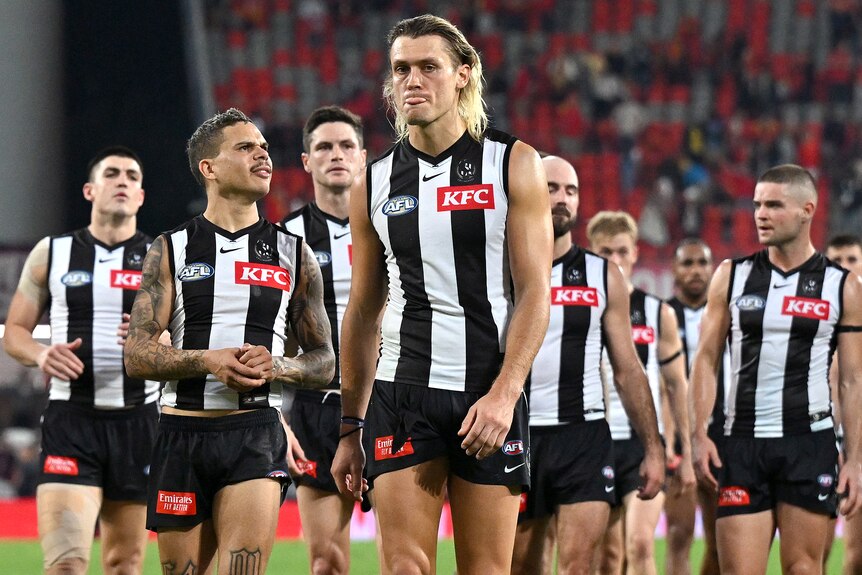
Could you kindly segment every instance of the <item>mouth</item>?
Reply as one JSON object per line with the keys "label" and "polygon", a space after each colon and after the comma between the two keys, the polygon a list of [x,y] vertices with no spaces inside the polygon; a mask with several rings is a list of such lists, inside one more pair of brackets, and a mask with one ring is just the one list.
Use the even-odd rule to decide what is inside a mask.
{"label": "mouth", "polygon": [[427,98],[415,95],[407,95],[404,100],[404,104],[408,106],[415,106],[427,102]]}
{"label": "mouth", "polygon": [[119,192],[113,195],[114,199],[128,199],[129,196],[124,192]]}
{"label": "mouth", "polygon": [[272,174],[272,168],[267,164],[261,164],[255,167],[250,171],[259,177],[266,179],[270,178]]}

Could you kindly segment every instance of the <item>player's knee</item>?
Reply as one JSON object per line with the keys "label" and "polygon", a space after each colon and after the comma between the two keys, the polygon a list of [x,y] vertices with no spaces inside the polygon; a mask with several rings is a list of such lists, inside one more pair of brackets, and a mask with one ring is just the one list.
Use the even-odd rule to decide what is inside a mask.
{"label": "player's knee", "polygon": [[687,525],[668,525],[667,537],[668,547],[672,550],[686,550],[692,545],[693,539],[693,532],[689,529]]}
{"label": "player's knee", "polygon": [[312,556],[311,567],[311,571],[312,575],[342,575],[348,572],[347,560],[340,551]]}
{"label": "player's knee", "polygon": [[79,557],[65,557],[49,562],[46,557],[44,564],[46,575],[84,575],[87,571],[89,561],[85,558]]}
{"label": "player's knee", "polygon": [[431,571],[431,563],[427,556],[415,554],[403,554],[399,553],[388,560],[391,575],[430,575]]}
{"label": "player's knee", "polygon": [[630,562],[639,563],[652,559],[654,552],[654,540],[650,533],[635,533],[631,535],[626,549],[627,557]]}
{"label": "player's knee", "polygon": [[103,550],[103,563],[106,573],[112,575],[137,575],[142,572],[143,564],[143,551],[138,548],[125,548],[121,549]]}
{"label": "player's knee", "polygon": [[821,573],[821,565],[816,561],[806,558],[794,562],[786,567],[783,571],[785,575],[813,575]]}

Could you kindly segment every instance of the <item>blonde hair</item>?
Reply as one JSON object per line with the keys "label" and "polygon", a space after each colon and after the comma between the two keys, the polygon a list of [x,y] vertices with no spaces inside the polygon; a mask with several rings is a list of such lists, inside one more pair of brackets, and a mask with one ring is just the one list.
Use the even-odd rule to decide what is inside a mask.
{"label": "blonde hair", "polygon": [[[468,133],[475,141],[480,141],[488,125],[488,119],[482,94],[484,86],[481,61],[478,53],[457,27],[447,20],[430,14],[399,21],[390,31],[387,37],[387,46],[390,51],[395,40],[400,37],[418,38],[422,36],[437,35],[446,41],[454,66],[466,64],[470,66],[470,74],[467,84],[460,90],[458,104],[458,114],[466,124]],[[395,129],[399,140],[404,139],[408,133],[407,121],[395,104],[391,70],[383,85],[383,95],[389,107],[395,114]]]}
{"label": "blonde hair", "polygon": [[635,243],[638,241],[638,226],[634,219],[629,213],[622,211],[600,211],[591,218],[587,225],[587,236],[590,241],[594,242],[597,236],[613,236],[624,233],[629,234]]}

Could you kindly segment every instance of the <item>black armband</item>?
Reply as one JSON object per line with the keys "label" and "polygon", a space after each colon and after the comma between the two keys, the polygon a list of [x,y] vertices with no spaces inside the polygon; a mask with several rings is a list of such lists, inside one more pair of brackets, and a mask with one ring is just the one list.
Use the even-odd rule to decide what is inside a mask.
{"label": "black armband", "polygon": [[862,332],[862,326],[854,325],[855,326],[845,325],[840,325],[836,327],[836,333],[853,333]]}
{"label": "black armband", "polygon": [[680,356],[682,353],[682,349],[678,350],[678,351],[667,358],[663,359],[660,359],[658,362],[661,367],[670,363]]}

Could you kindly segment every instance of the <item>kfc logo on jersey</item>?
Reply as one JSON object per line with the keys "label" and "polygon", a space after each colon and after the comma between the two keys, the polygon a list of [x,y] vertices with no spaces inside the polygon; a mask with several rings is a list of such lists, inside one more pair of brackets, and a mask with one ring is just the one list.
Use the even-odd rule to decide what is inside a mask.
{"label": "kfc logo on jersey", "polygon": [[484,184],[482,185],[456,186],[450,186],[437,188],[437,204],[438,212],[446,211],[488,209],[494,209],[495,205],[494,201],[493,184]]}
{"label": "kfc logo on jersey", "polygon": [[522,440],[513,440],[506,443],[502,448],[503,453],[510,456],[518,455],[524,453],[524,446]]}
{"label": "kfc logo on jersey", "polygon": [[728,506],[744,506],[750,504],[750,496],[748,491],[746,488],[735,486],[729,486],[720,488],[719,502],[718,503],[719,507]]}
{"label": "kfc logo on jersey", "polygon": [[785,296],[782,305],[782,314],[818,320],[829,320],[830,310],[829,302],[819,299]]}
{"label": "kfc logo on jersey", "polygon": [[551,305],[564,305],[587,306],[597,307],[599,305],[597,289],[592,287],[572,286],[564,286],[560,287],[551,287]]}
{"label": "kfc logo on jersey", "polygon": [[132,290],[138,290],[140,286],[142,277],[142,271],[126,270],[111,270],[110,279],[110,283],[111,287],[116,288]]}
{"label": "kfc logo on jersey", "polygon": [[300,459],[296,459],[296,464],[300,472],[304,475],[306,475],[314,478],[318,478],[317,471],[317,462],[308,460]]}
{"label": "kfc logo on jersey", "polygon": [[276,266],[254,263],[237,261],[235,264],[235,280],[237,284],[266,286],[287,291],[291,290],[292,280],[290,275],[287,269]]}
{"label": "kfc logo on jersey", "polygon": [[389,436],[379,437],[375,438],[375,460],[379,461],[380,460],[389,459],[406,456],[414,453],[410,437],[405,442],[403,446],[394,453],[392,453],[393,436]]}
{"label": "kfc logo on jersey", "polygon": [[156,513],[185,516],[196,515],[196,494],[193,492],[177,492],[163,491],[159,490],[157,496]]}
{"label": "kfc logo on jersey", "polygon": [[640,345],[647,345],[655,342],[655,332],[652,327],[641,325],[632,325],[632,334],[634,343]]}
{"label": "kfc logo on jersey", "polygon": [[48,455],[45,459],[43,467],[43,472],[46,474],[52,474],[76,476],[79,474],[78,464],[76,458]]}

